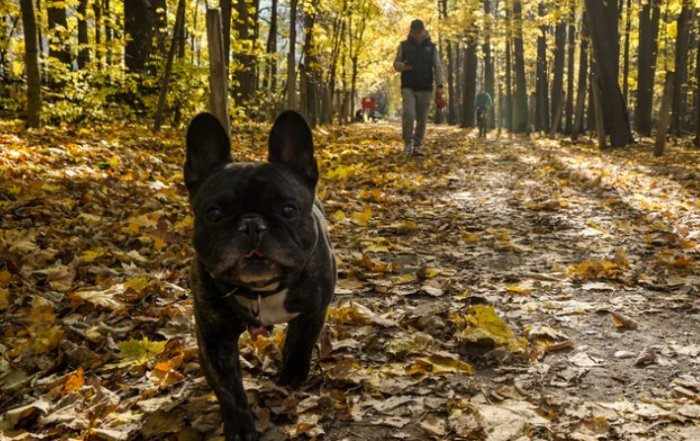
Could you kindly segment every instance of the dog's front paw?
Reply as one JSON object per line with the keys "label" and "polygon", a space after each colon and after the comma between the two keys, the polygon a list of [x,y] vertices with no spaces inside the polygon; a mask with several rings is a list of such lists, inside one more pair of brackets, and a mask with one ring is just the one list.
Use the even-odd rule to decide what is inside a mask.
{"label": "dog's front paw", "polygon": [[226,433],[225,441],[258,441],[258,436],[257,431],[250,432],[244,429],[240,429],[231,433]]}
{"label": "dog's front paw", "polygon": [[254,417],[251,411],[233,419],[229,419],[228,421],[224,421],[224,427],[225,441],[258,441],[258,434],[255,426]]}
{"label": "dog's front paw", "polygon": [[278,376],[277,384],[283,387],[288,386],[294,389],[299,388],[306,380],[309,374],[309,369],[307,366],[306,368],[294,367],[285,366],[280,373],[279,378]]}

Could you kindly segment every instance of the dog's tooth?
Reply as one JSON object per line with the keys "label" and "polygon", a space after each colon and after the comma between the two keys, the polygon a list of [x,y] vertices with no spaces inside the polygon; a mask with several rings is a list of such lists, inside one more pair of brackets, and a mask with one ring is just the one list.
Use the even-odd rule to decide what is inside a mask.
{"label": "dog's tooth", "polygon": [[214,273],[210,273],[212,272],[209,273],[212,278],[215,279],[215,277]]}

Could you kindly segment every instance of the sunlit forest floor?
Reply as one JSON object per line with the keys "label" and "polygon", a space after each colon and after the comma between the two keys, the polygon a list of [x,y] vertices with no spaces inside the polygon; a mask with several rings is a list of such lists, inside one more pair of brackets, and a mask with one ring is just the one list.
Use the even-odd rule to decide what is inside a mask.
{"label": "sunlit forest floor", "polygon": [[[592,145],[491,134],[485,141],[464,130],[434,126],[429,129],[425,159],[401,155],[399,126],[363,124],[349,127],[323,127],[314,132],[323,177],[319,190],[330,226],[340,271],[335,301],[313,362],[312,375],[300,391],[281,389],[273,383],[281,362],[282,328],[253,342],[245,335],[240,348],[246,385],[263,440],[308,439],[345,440],[700,440],[700,152],[680,144],[668,145],[666,156],[656,160],[648,143],[602,154]],[[0,124],[0,438],[13,440],[66,439],[105,440],[158,439],[196,441],[222,436],[218,405],[198,366],[188,275],[192,221],[182,180],[184,130],[169,130],[155,137],[142,127],[120,125],[24,132],[16,122]],[[264,160],[268,126],[234,126],[233,151],[238,160]]]}

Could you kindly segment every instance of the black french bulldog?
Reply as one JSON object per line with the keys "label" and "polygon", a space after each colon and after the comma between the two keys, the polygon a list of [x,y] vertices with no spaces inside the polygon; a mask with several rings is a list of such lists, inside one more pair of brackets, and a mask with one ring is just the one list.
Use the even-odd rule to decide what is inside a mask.
{"label": "black french bulldog", "polygon": [[194,246],[196,254],[192,267],[191,282],[194,299],[200,361],[209,384],[217,395],[221,409],[226,441],[254,441],[258,439],[253,415],[249,407],[243,386],[238,350],[239,337],[247,329],[254,339],[272,325],[289,322],[283,354],[284,365],[278,380],[279,385],[297,387],[305,381],[309,373],[313,348],[321,332],[336,284],[336,263],[321,205],[314,195],[319,173],[313,150],[312,133],[302,116],[287,110],[278,117],[270,133],[268,163],[235,163],[231,155],[229,138],[216,117],[207,113],[198,114],[190,124],[187,134],[187,154],[184,176],[194,214]]}

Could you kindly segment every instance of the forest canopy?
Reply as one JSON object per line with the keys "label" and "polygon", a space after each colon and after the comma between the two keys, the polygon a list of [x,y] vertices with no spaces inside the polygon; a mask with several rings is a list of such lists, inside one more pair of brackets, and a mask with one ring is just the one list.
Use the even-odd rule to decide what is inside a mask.
{"label": "forest canopy", "polygon": [[[475,121],[469,106],[478,88],[483,86],[496,102],[490,124],[518,132],[559,131],[569,134],[595,130],[595,86],[598,86],[605,129],[613,146],[623,146],[635,141],[632,131],[648,137],[658,122],[666,79],[674,73],[668,128],[675,136],[698,130],[698,2],[691,0],[555,0],[527,1],[503,0],[288,0],[222,0],[156,0],[151,3],[129,0],[10,1],[0,5],[0,109],[27,117],[34,55],[41,95],[41,120],[49,124],[103,121],[116,118],[161,119],[169,125],[180,125],[188,117],[209,106],[209,61],[206,10],[220,7],[231,117],[235,120],[269,120],[283,108],[294,107],[313,123],[349,122],[362,97],[374,96],[381,115],[396,115],[400,96],[398,76],[391,66],[399,42],[406,38],[410,21],[420,17],[438,47],[446,70],[447,109],[436,114],[437,121],[473,128]],[[159,91],[167,82],[167,97],[158,112]]]}

